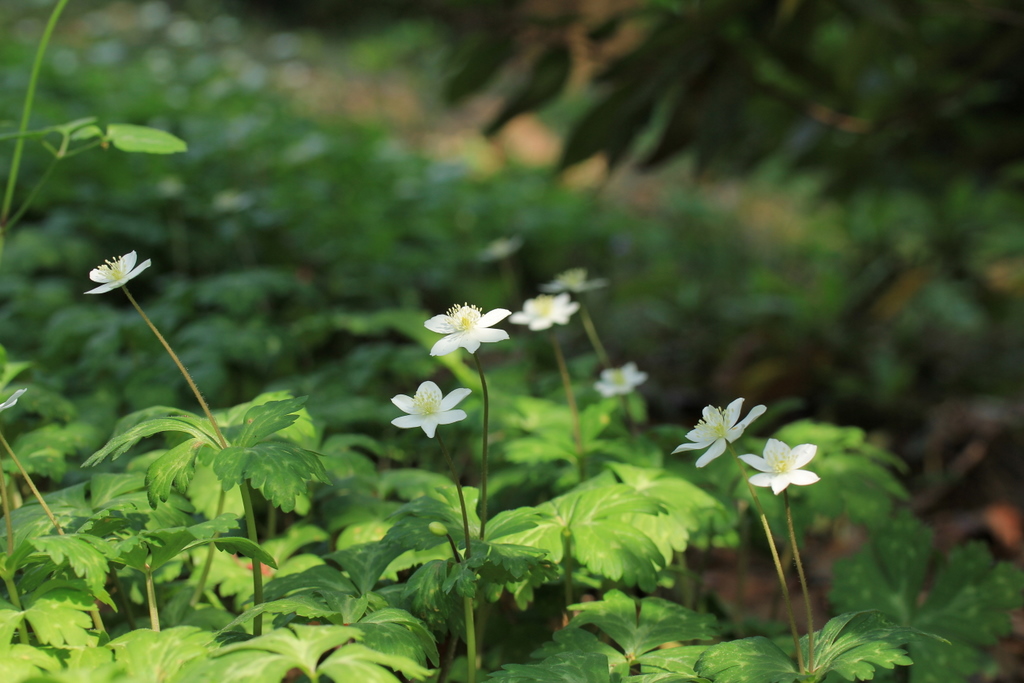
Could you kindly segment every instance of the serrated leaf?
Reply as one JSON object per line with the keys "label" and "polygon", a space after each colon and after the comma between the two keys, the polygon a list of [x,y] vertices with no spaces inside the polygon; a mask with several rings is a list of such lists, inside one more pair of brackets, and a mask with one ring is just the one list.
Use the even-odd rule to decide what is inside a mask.
{"label": "serrated leaf", "polygon": [[277,401],[273,401],[252,407],[246,412],[241,431],[233,440],[233,445],[245,448],[255,445],[267,437],[291,426],[299,417],[297,412],[302,408],[308,397],[300,397]]}
{"label": "serrated leaf", "polygon": [[[433,534],[428,527],[430,523],[436,521],[441,522],[458,545],[465,546],[465,536],[461,508],[456,487],[452,484],[435,490],[432,495],[418,498],[402,506],[392,516],[396,521],[386,534],[383,542],[392,544],[403,549],[426,550],[447,542],[444,537]],[[479,535],[479,518],[476,512],[479,494],[478,490],[472,487],[463,487],[463,493],[468,511],[468,518],[471,538]]]}
{"label": "serrated leaf", "polygon": [[403,596],[407,610],[412,614],[426,623],[432,632],[448,631],[456,634],[462,631],[462,599],[444,590],[444,585],[448,577],[448,561],[432,560],[419,567],[404,585]]}
{"label": "serrated leaf", "polygon": [[912,683],[942,683],[952,676],[967,678],[983,664],[985,656],[982,649],[1010,631],[1009,610],[1020,607],[1024,599],[1024,573],[1007,563],[994,563],[987,549],[975,543],[955,549],[944,564],[939,565],[930,591],[921,599],[935,555],[931,548],[932,531],[908,514],[902,514],[891,521],[885,532],[876,533],[867,547],[854,557],[837,562],[831,600],[839,610],[880,609],[900,623],[948,639],[951,643],[917,639],[908,646],[909,653],[916,663],[910,674]]}
{"label": "serrated leaf", "polygon": [[463,563],[466,567],[476,573],[482,580],[495,584],[502,584],[520,581],[534,572],[541,572],[549,579],[555,579],[558,573],[548,558],[547,551],[526,546],[502,543],[491,543],[473,540],[471,557]]}
{"label": "serrated leaf", "polygon": [[[879,611],[846,613],[832,619],[815,635],[815,672],[819,674],[834,672],[850,681],[873,679],[876,667],[891,669],[898,665],[909,665],[913,663],[903,646],[909,641],[934,637],[912,628],[899,626]],[[807,662],[807,636],[801,639],[801,647]]]}
{"label": "serrated leaf", "polygon": [[[86,613],[96,609],[94,597],[84,591],[67,588],[58,588],[51,590],[46,590],[37,598],[34,594],[27,597],[24,617],[41,643],[57,646],[94,646],[97,642],[97,635],[91,632],[92,620]],[[35,592],[40,593],[42,588]]]}
{"label": "serrated leaf", "polygon": [[349,644],[333,652],[321,665],[319,671],[325,675],[332,676],[335,681],[348,680],[356,680],[362,683],[401,683],[400,679],[389,672],[384,667],[400,672],[408,679],[423,680],[431,673],[411,659],[398,655],[382,653],[360,644]]}
{"label": "serrated leaf", "polygon": [[128,674],[159,683],[170,680],[189,662],[206,657],[213,649],[213,634],[193,626],[182,626],[165,629],[159,632],[143,629],[131,631],[109,642],[106,647],[113,651],[116,661],[124,665]]}
{"label": "serrated leaf", "polygon": [[607,658],[603,655],[595,653],[568,653],[552,656],[537,664],[505,664],[502,671],[492,674],[490,680],[506,683],[610,683],[611,679]]}
{"label": "serrated leaf", "polygon": [[96,545],[103,542],[95,537],[68,535],[39,537],[33,540],[32,544],[36,549],[45,554],[59,567],[66,561],[76,575],[84,579],[94,595],[105,594],[104,586],[106,582],[109,568],[107,556]]}
{"label": "serrated leaf", "polygon": [[667,643],[678,641],[697,640],[708,640],[718,635],[713,615],[702,615],[679,605],[660,598],[648,597],[637,601],[618,590],[606,592],[602,600],[572,605],[568,609],[580,612],[570,621],[569,627],[577,627],[587,624],[594,624],[614,640],[623,650],[628,660],[632,660]]}
{"label": "serrated leaf", "polygon": [[333,560],[346,572],[358,590],[360,594],[365,594],[372,590],[389,564],[403,552],[405,549],[389,542],[379,541],[350,546],[325,556],[325,559]]}
{"label": "serrated leaf", "polygon": [[26,470],[31,474],[38,473],[58,481],[63,477],[67,468],[65,461],[66,456],[76,455],[87,448],[92,449],[100,439],[98,431],[93,425],[83,422],[72,422],[65,425],[51,424],[21,435],[14,443],[13,448]]}
{"label": "serrated leaf", "polygon": [[370,613],[351,626],[358,629],[363,633],[362,644],[371,649],[385,654],[402,656],[424,666],[429,661],[436,666],[439,660],[435,640],[423,622],[404,610],[393,608],[386,608]]}
{"label": "serrated leaf", "polygon": [[226,490],[247,481],[264,495],[272,504],[286,512],[294,511],[297,497],[307,493],[307,483],[313,481],[330,482],[319,456],[315,453],[289,443],[269,441],[246,447],[233,446],[218,452],[203,456],[203,462],[211,467]]}
{"label": "serrated leaf", "polygon": [[153,154],[167,154],[178,153],[187,151],[187,144],[179,138],[165,131],[149,127],[130,124],[108,124],[106,138],[118,149],[125,152],[135,152]]}
{"label": "serrated leaf", "polygon": [[146,420],[113,437],[107,444],[84,462],[82,466],[93,466],[105,460],[108,456],[115,460],[143,438],[164,432],[180,432],[185,433],[211,447],[219,448],[215,437],[209,429],[209,424],[206,420],[190,414],[184,414]]}
{"label": "serrated leaf", "polygon": [[795,663],[776,645],[770,640],[759,636],[720,643],[705,650],[698,659],[694,667],[697,674],[702,677],[709,678],[717,683],[791,683],[812,678],[800,674]]}
{"label": "serrated leaf", "polygon": [[151,464],[147,471],[145,483],[150,504],[154,509],[160,502],[168,500],[172,487],[184,495],[195,472],[195,462],[198,452],[204,445],[201,441],[194,439],[188,439],[167,451]]}
{"label": "serrated leaf", "polygon": [[306,592],[318,592],[326,594],[334,593],[355,595],[357,590],[353,583],[336,569],[326,565],[318,565],[297,573],[274,577],[265,587],[265,597],[270,600],[285,596]]}

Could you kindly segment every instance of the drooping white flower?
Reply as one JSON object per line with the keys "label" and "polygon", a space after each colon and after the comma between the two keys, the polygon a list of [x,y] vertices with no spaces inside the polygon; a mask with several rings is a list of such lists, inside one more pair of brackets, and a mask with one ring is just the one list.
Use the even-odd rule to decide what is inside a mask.
{"label": "drooping white flower", "polygon": [[488,244],[479,254],[479,260],[487,262],[499,261],[508,257],[520,249],[523,243],[522,237],[517,235],[510,238],[503,237],[495,240]]}
{"label": "drooping white flower", "polygon": [[709,449],[697,460],[696,467],[703,467],[723,453],[727,445],[740,437],[747,426],[766,411],[765,405],[756,405],[742,421],[737,422],[744,398],[738,398],[728,405],[725,410],[711,406],[704,407],[702,420],[685,436],[693,443],[682,443],[672,453],[690,450]]}
{"label": "drooping white flower", "polygon": [[466,304],[451,307],[446,314],[434,316],[424,323],[425,327],[434,332],[447,335],[433,345],[430,355],[437,356],[446,355],[461,347],[472,353],[476,352],[482,342],[495,342],[509,339],[508,333],[503,330],[489,328],[512,314],[509,310],[501,308],[494,309],[485,314],[478,307]]}
{"label": "drooping white flower", "polygon": [[566,324],[573,313],[577,311],[581,305],[577,302],[571,302],[569,293],[562,293],[554,296],[545,294],[539,295],[535,298],[526,300],[522,311],[512,314],[510,322],[517,324],[525,324],[533,331],[548,329],[554,324]]}
{"label": "drooping white flower", "polygon": [[630,362],[619,368],[606,369],[601,372],[599,381],[594,384],[595,388],[605,398],[632,393],[636,388],[648,379],[648,373],[639,371],[635,362]]}
{"label": "drooping white flower", "polygon": [[583,268],[573,268],[558,274],[552,282],[540,286],[541,291],[554,294],[564,292],[580,293],[603,287],[608,284],[608,279],[596,278],[592,280],[587,280],[588,271]]}
{"label": "drooping white flower", "polygon": [[102,285],[86,292],[86,294],[95,294],[104,293],[123,286],[151,265],[151,260],[148,259],[136,267],[137,253],[133,251],[125,255],[106,261],[104,265],[100,265],[89,273],[89,279]]}
{"label": "drooping white flower", "polygon": [[393,419],[392,424],[400,428],[410,428],[421,427],[429,438],[433,438],[438,425],[455,423],[466,418],[467,414],[461,409],[453,408],[472,392],[467,388],[459,388],[444,396],[438,386],[433,381],[424,381],[418,388],[415,396],[397,395],[391,399],[396,407],[409,414]]}
{"label": "drooping white flower", "polygon": [[764,448],[763,457],[751,454],[743,455],[739,458],[760,472],[749,478],[750,484],[761,487],[771,487],[776,496],[791,484],[805,486],[819,481],[820,477],[814,473],[801,468],[810,462],[816,454],[817,445],[803,444],[791,448],[781,440],[769,439]]}
{"label": "drooping white flower", "polygon": [[17,403],[18,399],[28,388],[23,388],[18,390],[10,397],[4,402],[0,406],[0,411],[2,411],[13,406]]}

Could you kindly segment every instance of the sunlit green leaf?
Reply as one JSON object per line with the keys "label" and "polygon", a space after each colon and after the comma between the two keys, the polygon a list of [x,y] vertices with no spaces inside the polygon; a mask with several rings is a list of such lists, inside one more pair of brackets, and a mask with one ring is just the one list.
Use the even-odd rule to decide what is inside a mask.
{"label": "sunlit green leaf", "polygon": [[169,154],[187,151],[187,145],[183,140],[163,130],[130,124],[110,124],[107,128],[106,136],[117,149],[127,152],[137,152],[153,154]]}

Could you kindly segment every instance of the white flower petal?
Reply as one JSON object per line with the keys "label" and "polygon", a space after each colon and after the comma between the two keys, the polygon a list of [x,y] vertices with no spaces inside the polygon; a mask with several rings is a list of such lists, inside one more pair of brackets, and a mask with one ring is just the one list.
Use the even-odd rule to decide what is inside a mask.
{"label": "white flower petal", "polygon": [[466,419],[467,415],[462,409],[446,411],[442,413],[438,413],[433,416],[436,424],[451,424]]}
{"label": "white flower petal", "polygon": [[437,315],[424,322],[424,327],[433,332],[444,334],[448,334],[453,332],[453,328],[449,320],[448,316],[441,314],[442,315]]}
{"label": "white flower petal", "polygon": [[820,481],[820,477],[815,473],[805,470],[794,470],[788,473],[791,483],[795,485],[804,486],[812,484]]}
{"label": "white flower petal", "polygon": [[742,461],[761,472],[765,472],[769,473],[774,471],[772,468],[764,458],[753,454],[747,454],[739,456]]}
{"label": "white flower petal", "polygon": [[759,404],[751,409],[747,416],[739,423],[734,426],[741,430],[743,430],[756,419],[766,412],[766,406]]}
{"label": "white flower petal", "polygon": [[467,388],[459,388],[454,390],[441,400],[440,407],[440,411],[449,411],[457,405],[471,393],[471,390]]}
{"label": "white flower petal", "polygon": [[437,414],[426,417],[420,425],[428,438],[433,438],[435,435],[436,428],[438,424]]}
{"label": "white flower petal", "polygon": [[425,420],[424,416],[416,414],[412,414],[410,415],[405,415],[395,418],[391,422],[394,426],[405,429],[410,428],[421,427]]}
{"label": "white flower petal", "polygon": [[791,477],[791,473],[782,473],[784,474],[779,474],[772,477],[771,486],[774,494],[777,495],[789,486],[792,482]]}
{"label": "white flower petal", "polygon": [[698,468],[705,466],[724,452],[726,448],[726,443],[724,439],[717,439],[711,446],[698,460],[696,464]]}
{"label": "white flower petal", "polygon": [[671,452],[674,454],[685,451],[696,450],[707,447],[709,445],[705,443],[682,443]]}
{"label": "white flower petal", "polygon": [[415,411],[415,405],[412,397],[405,395],[396,395],[391,400],[394,405],[404,412],[411,414]]}
{"label": "white flower petal", "polygon": [[85,294],[98,294],[107,292],[122,286],[118,283],[107,283],[95,288],[91,290],[86,291]]}
{"label": "white flower petal", "polygon": [[4,410],[13,406],[17,403],[19,397],[27,391],[27,388],[23,388],[18,390],[13,394],[4,402],[0,406],[0,411]]}
{"label": "white flower petal", "polygon": [[724,422],[729,427],[735,426],[737,422],[742,409],[744,398],[737,398],[727,406],[724,412]]}
{"label": "white flower petal", "polygon": [[511,311],[501,308],[496,308],[481,316],[481,317],[477,323],[477,327],[481,327],[488,328],[501,321],[511,315]]}
{"label": "white flower petal", "polygon": [[510,338],[507,331],[500,329],[480,329],[475,331],[473,335],[477,342],[478,347],[480,342],[489,343],[506,340]]}
{"label": "white flower petal", "polygon": [[539,331],[551,328],[553,324],[552,320],[548,318],[536,318],[529,322],[528,328],[532,331]]}
{"label": "white flower petal", "polygon": [[122,263],[124,268],[124,272],[130,272],[134,268],[137,261],[137,252],[133,250],[127,254],[123,255],[120,260]]}
{"label": "white flower petal", "polygon": [[148,259],[132,270],[127,274],[123,280],[125,282],[135,277],[146,269],[151,266],[151,259]]}
{"label": "white flower petal", "polygon": [[767,487],[772,485],[775,475],[764,473],[759,473],[751,476],[748,481],[751,485],[761,487]]}
{"label": "white flower petal", "polygon": [[812,444],[802,444],[792,448],[790,455],[793,460],[792,470],[800,469],[811,461],[816,456],[817,446]]}
{"label": "white flower petal", "polygon": [[456,334],[450,334],[437,341],[431,349],[430,356],[444,356],[460,348],[462,339],[462,335]]}

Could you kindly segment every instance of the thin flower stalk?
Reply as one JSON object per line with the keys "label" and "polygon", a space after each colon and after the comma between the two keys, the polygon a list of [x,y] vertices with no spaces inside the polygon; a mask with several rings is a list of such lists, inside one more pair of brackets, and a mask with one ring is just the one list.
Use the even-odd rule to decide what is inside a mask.
{"label": "thin flower stalk", "polygon": [[64,535],[64,531],[56,519],[52,511],[35,485],[30,475],[25,469],[2,433],[0,431],[0,444],[13,461],[53,526],[59,535]]}
{"label": "thin flower stalk", "polygon": [[583,445],[579,411],[571,384],[571,379],[561,347],[556,335],[553,331],[551,337],[555,355],[572,418],[573,435],[577,456],[577,463],[580,483],[586,479],[586,458]]}
{"label": "thin flower stalk", "polygon": [[458,494],[463,522],[465,542],[465,558],[468,559],[471,555],[471,537],[468,516],[468,511],[464,496],[462,485],[449,452],[444,442],[439,433],[436,437],[443,454],[449,467],[450,472]]}
{"label": "thin flower stalk", "polygon": [[773,535],[766,515],[761,504],[755,488],[750,482],[743,462],[730,442],[727,448],[733,456],[742,474],[759,515],[771,552],[785,603],[800,673],[806,673],[806,670],[800,645],[800,639],[793,610],[792,602],[787,583],[785,573]]}
{"label": "thin flower stalk", "polygon": [[784,501],[785,505],[790,545],[796,565],[805,603],[808,637],[808,650],[807,669],[811,672],[815,671],[814,646],[814,634],[813,607],[794,529],[793,519],[788,492],[787,490],[783,490]]}
{"label": "thin flower stalk", "polygon": [[[214,432],[219,446],[223,449],[228,448],[228,443],[202,394],[194,380],[170,345],[131,294],[126,285],[122,285],[121,288],[130,302],[162,345],[175,364],[193,392]],[[247,480],[240,486],[248,539],[258,545],[259,541],[252,502],[252,488]],[[256,559],[252,559],[252,573],[254,604],[258,605],[263,603],[263,581],[262,564]],[[253,634],[257,636],[262,634],[262,613],[253,618]]]}
{"label": "thin flower stalk", "polygon": [[152,570],[147,566],[145,572],[145,582],[151,629],[156,632],[161,631],[159,613],[157,604]]}
{"label": "thin flower stalk", "polygon": [[489,445],[489,394],[485,376],[482,365],[477,354],[472,353],[480,378],[483,403],[483,414],[481,454],[481,494],[479,515],[480,521],[480,538],[484,539],[487,518],[488,504],[488,479],[489,465],[488,461]]}
{"label": "thin flower stalk", "polygon": [[603,368],[608,369],[613,368],[609,355],[601,341],[587,307],[581,301],[580,308],[581,320],[585,331],[589,340],[595,351]]}

